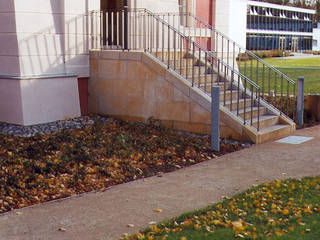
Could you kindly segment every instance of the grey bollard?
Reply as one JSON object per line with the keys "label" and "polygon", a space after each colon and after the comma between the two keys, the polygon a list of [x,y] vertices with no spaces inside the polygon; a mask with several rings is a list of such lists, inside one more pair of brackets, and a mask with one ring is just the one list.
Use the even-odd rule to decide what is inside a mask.
{"label": "grey bollard", "polygon": [[298,85],[297,102],[297,123],[299,126],[303,126],[304,122],[304,77],[298,77]]}
{"label": "grey bollard", "polygon": [[213,85],[211,93],[212,101],[211,107],[212,105],[211,112],[211,150],[220,152],[220,123],[220,108],[219,110],[220,101],[219,96],[220,98],[220,90],[219,86],[214,86]]}

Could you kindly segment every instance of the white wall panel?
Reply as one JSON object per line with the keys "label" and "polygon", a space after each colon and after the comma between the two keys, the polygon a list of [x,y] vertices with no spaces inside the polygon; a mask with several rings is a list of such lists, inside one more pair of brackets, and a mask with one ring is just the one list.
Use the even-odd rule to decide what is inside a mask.
{"label": "white wall panel", "polygon": [[23,124],[22,103],[21,99],[20,82],[19,80],[5,79],[0,79],[0,122],[8,122],[16,124]]}
{"label": "white wall panel", "polygon": [[21,82],[22,95],[21,93],[24,121],[24,125],[34,124],[35,122],[40,123],[44,123],[64,119],[80,116],[80,108],[77,78],[60,78],[56,79],[45,79],[23,80]]}
{"label": "white wall panel", "polygon": [[[99,10],[100,6],[100,0],[29,0],[26,4],[26,0],[0,1],[0,37],[0,61],[5,61],[5,57],[15,57],[19,56],[19,60],[21,71],[17,70],[18,64],[14,67],[10,67],[8,63],[3,63],[5,67],[0,68],[0,75],[15,75],[20,74],[24,76],[29,74],[33,75],[52,74],[58,74],[65,73],[66,69],[66,62],[71,67],[73,60],[70,55],[77,59],[77,54],[81,55],[81,59],[85,59],[84,54],[89,58],[88,52],[91,41],[89,34],[91,26],[86,15],[93,10]],[[89,72],[89,65],[87,64],[88,71],[70,72],[83,75],[83,72]],[[88,61],[83,60],[81,66],[83,67]],[[71,68],[70,69],[80,69],[79,67]],[[66,55],[70,56],[66,60]]]}

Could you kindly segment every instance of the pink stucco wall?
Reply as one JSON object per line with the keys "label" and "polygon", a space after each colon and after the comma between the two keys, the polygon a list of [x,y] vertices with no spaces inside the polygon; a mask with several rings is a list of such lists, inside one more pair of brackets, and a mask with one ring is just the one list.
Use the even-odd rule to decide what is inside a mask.
{"label": "pink stucco wall", "polygon": [[[196,16],[201,19],[205,22],[213,26],[214,26],[213,17],[213,13],[215,4],[215,0],[196,0]],[[202,39],[201,42],[201,46],[204,48],[211,49],[211,41]]]}
{"label": "pink stucco wall", "polygon": [[196,11],[196,16],[200,18],[211,25],[212,25],[212,19],[213,1],[211,0],[197,0]]}

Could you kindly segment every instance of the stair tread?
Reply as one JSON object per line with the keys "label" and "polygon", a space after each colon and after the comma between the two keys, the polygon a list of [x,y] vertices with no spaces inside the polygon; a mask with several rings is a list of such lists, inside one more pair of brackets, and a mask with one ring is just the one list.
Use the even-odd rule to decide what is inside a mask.
{"label": "stair tread", "polygon": [[[251,106],[246,109],[246,113],[251,111]],[[239,114],[244,113],[244,109],[239,109]],[[260,109],[260,111],[262,111],[267,108],[263,106],[261,106]],[[258,110],[258,107],[252,107],[253,112],[254,111]],[[234,110],[230,112],[234,113],[233,114],[237,115],[237,110]],[[262,114],[261,116],[263,116]]]}
{"label": "stair tread", "polygon": [[[233,89],[232,92],[233,93],[237,94],[237,93],[241,92],[235,89]],[[230,93],[231,93],[231,90],[226,90],[225,92],[227,93],[225,94]],[[220,95],[223,95],[224,93],[224,91],[220,91]],[[247,101],[250,101],[250,99],[247,99]]]}
{"label": "stair tread", "polygon": [[284,124],[278,124],[271,126],[263,129],[259,131],[261,134],[265,134],[265,133],[278,131],[285,128],[290,127],[290,125]]}
{"label": "stair tread", "polygon": [[[268,120],[275,118],[279,118],[277,117],[279,116],[275,115],[266,114],[259,117],[260,122]],[[252,122],[253,120],[253,124],[254,123],[258,122],[258,118],[253,118]],[[247,120],[247,122],[249,122],[252,120]]]}
{"label": "stair tread", "polygon": [[[214,72],[214,73],[210,74],[212,73],[206,74],[202,74],[198,75],[200,74],[195,74],[194,77],[197,78],[200,76],[201,77],[203,77],[207,76],[208,78],[213,74],[213,75],[217,75],[218,74]],[[192,75],[188,75],[188,78],[192,78]]]}

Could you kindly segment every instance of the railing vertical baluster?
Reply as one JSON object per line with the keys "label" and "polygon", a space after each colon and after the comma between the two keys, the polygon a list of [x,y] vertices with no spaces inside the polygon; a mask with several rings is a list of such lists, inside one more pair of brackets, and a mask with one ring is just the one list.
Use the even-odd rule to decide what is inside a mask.
{"label": "railing vertical baluster", "polygon": [[139,45],[140,49],[143,49],[143,17],[144,19],[143,15],[141,16],[140,14],[139,19]]}
{"label": "railing vertical baluster", "polygon": [[[226,67],[224,67],[224,80],[223,78],[224,82],[226,82],[227,78],[227,74]],[[226,106],[226,89],[224,92],[224,96],[223,103],[224,101],[224,106]],[[232,89],[232,83],[230,83],[231,87]],[[221,62],[222,67],[223,69],[223,65]]]}
{"label": "railing vertical baluster", "polygon": [[249,55],[245,55],[244,66],[244,75],[247,76],[247,61],[248,61],[247,57],[249,57]]}
{"label": "railing vertical baluster", "polygon": [[260,131],[260,91],[259,88],[257,93],[258,95],[258,110],[257,125],[257,131]]}
{"label": "railing vertical baluster", "polygon": [[115,45],[114,44],[114,12],[111,12],[111,46]]}
{"label": "railing vertical baluster", "polygon": [[246,125],[246,105],[247,91],[247,80],[245,77],[244,81],[245,79],[244,92],[244,97],[243,95],[244,99],[244,104],[243,113],[244,125]]}
{"label": "railing vertical baluster", "polygon": [[274,85],[274,95],[275,105],[277,102],[277,75],[275,72]]}
{"label": "railing vertical baluster", "polygon": [[224,55],[224,38],[222,35],[221,41],[222,39],[221,48],[222,48],[221,51],[221,60],[224,61],[224,57],[223,59]]}
{"label": "railing vertical baluster", "polygon": [[288,82],[287,85],[287,95],[286,108],[286,112],[289,117],[291,117],[289,111],[289,104],[290,98],[289,93],[290,95],[289,90],[290,92],[290,86]]}
{"label": "railing vertical baluster", "polygon": [[164,30],[164,24],[162,21],[162,62],[164,62],[164,47],[165,43],[164,38],[165,35]]}
{"label": "railing vertical baluster", "polygon": [[109,12],[106,12],[106,47],[110,46],[109,45],[109,40],[110,42],[109,35],[109,29],[110,31],[109,26]]}
{"label": "railing vertical baluster", "polygon": [[198,65],[198,86],[200,89],[201,77],[201,49],[199,46],[199,56],[197,61]]}
{"label": "railing vertical baluster", "polygon": [[135,49],[138,49],[137,44],[138,46],[138,35],[139,37],[138,32],[137,17],[137,12],[135,9],[134,14],[134,35],[135,37],[133,39],[133,45]]}
{"label": "railing vertical baluster", "polygon": [[240,101],[240,83],[241,79],[239,74],[238,77],[238,84],[237,88],[238,92],[237,99],[237,116],[239,116]]}
{"label": "railing vertical baluster", "polygon": [[168,24],[168,70],[170,67],[170,27]]}
{"label": "railing vertical baluster", "polygon": [[207,92],[207,73],[208,75],[207,70],[207,50],[205,53],[205,67],[204,71],[205,77],[205,92]]}
{"label": "railing vertical baluster", "polygon": [[119,43],[120,38],[119,40],[120,36],[119,38],[120,34],[120,31],[119,30],[120,26],[119,21],[119,12],[120,11],[116,12],[116,25],[117,23],[116,32],[117,36],[116,39],[117,37],[116,41],[117,47],[118,49],[120,44]]}
{"label": "railing vertical baluster", "polygon": [[[128,46],[125,46],[125,14],[124,9],[121,13],[121,21],[120,21],[122,24],[120,31],[121,29],[121,41],[122,49],[124,49]],[[136,39],[136,36],[133,38]]]}
{"label": "railing vertical baluster", "polygon": [[[230,40],[228,38],[227,43],[227,65],[230,66],[230,62],[229,58],[230,52],[230,46],[229,48],[230,44]],[[229,68],[228,70],[228,75],[229,73]]]}
{"label": "railing vertical baluster", "polygon": [[282,112],[284,111],[283,108],[283,76],[281,76],[281,87],[280,91],[281,91],[280,96],[281,100],[280,98],[280,108]]}
{"label": "railing vertical baluster", "polygon": [[259,86],[259,61],[256,61],[256,77],[255,81]]}
{"label": "railing vertical baluster", "polygon": [[103,16],[103,12],[101,11],[97,13],[99,13],[99,18],[100,22],[99,20],[100,26],[100,49],[103,49],[103,30],[104,32],[103,25],[103,18],[104,20]]}
{"label": "railing vertical baluster", "polygon": [[183,45],[182,47],[183,43],[183,40],[181,35],[180,38],[180,52],[179,56],[180,60],[180,74],[182,74],[182,64],[183,50]]}
{"label": "railing vertical baluster", "polygon": [[150,24],[150,36],[151,34],[150,39],[150,51],[152,54],[153,50],[153,42],[154,36],[153,32],[154,34],[153,25],[153,20],[150,15],[150,22],[149,20]]}
{"label": "railing vertical baluster", "polygon": [[[186,40],[186,44],[185,46],[186,50],[185,61],[185,68],[188,68],[189,66],[189,51],[191,51],[191,44],[189,36]],[[189,75],[188,71],[186,71],[186,79],[188,79],[188,75]]]}
{"label": "railing vertical baluster", "polygon": [[254,104],[253,89],[253,85],[251,85],[251,127],[253,124],[253,112],[254,108],[253,110]]}
{"label": "railing vertical baluster", "polygon": [[148,50],[147,49],[146,36],[147,32],[146,27],[146,14],[144,14],[143,17],[143,37],[144,51]]}
{"label": "railing vertical baluster", "polygon": [[160,21],[156,20],[156,53],[158,56],[159,41],[159,30],[160,32],[159,26],[159,22]]}
{"label": "railing vertical baluster", "polygon": [[294,84],[293,87],[294,102],[293,105],[293,117],[296,121],[297,109],[296,107],[297,103],[297,99],[296,88],[296,84]]}
{"label": "railing vertical baluster", "polygon": [[232,62],[232,66],[233,72],[235,69],[235,62],[236,58],[235,49],[235,42],[233,42],[233,47]]}
{"label": "railing vertical baluster", "polygon": [[210,68],[211,81],[210,90],[212,88],[214,80],[213,77],[214,77],[213,72],[214,64],[213,60],[214,60],[212,56],[211,58],[211,70]]}
{"label": "railing vertical baluster", "polygon": [[193,42],[192,45],[193,46],[192,53],[192,87],[194,86],[194,82],[195,78],[194,73],[195,75],[195,42]]}
{"label": "railing vertical baluster", "polygon": [[173,43],[174,45],[174,70],[176,70],[176,52],[177,54],[176,49],[176,31],[174,31]]}
{"label": "railing vertical baluster", "polygon": [[251,57],[250,62],[250,78],[252,81],[253,71],[253,60]]}
{"label": "railing vertical baluster", "polygon": [[232,72],[231,75],[231,81],[230,96],[230,111],[234,110],[233,109],[233,105],[232,107],[233,103],[233,93],[234,79],[234,72]]}
{"label": "railing vertical baluster", "polygon": [[216,47],[216,51],[215,49],[216,53],[217,58],[218,56],[218,51],[219,51],[218,47],[219,47],[218,41],[219,37],[217,32],[216,35],[215,39]]}
{"label": "railing vertical baluster", "polygon": [[[217,66],[218,64],[217,71],[217,78],[216,81],[218,85],[220,81],[220,74],[221,70],[220,67],[221,63],[220,65],[220,59],[218,59]],[[224,89],[226,89],[226,81],[224,81]]]}
{"label": "railing vertical baluster", "polygon": [[262,78],[262,96],[264,99],[265,89],[265,65],[263,65]]}
{"label": "railing vertical baluster", "polygon": [[[269,69],[268,78],[268,96],[270,99],[271,91],[271,69]],[[270,101],[270,100],[271,99],[267,100]]]}

